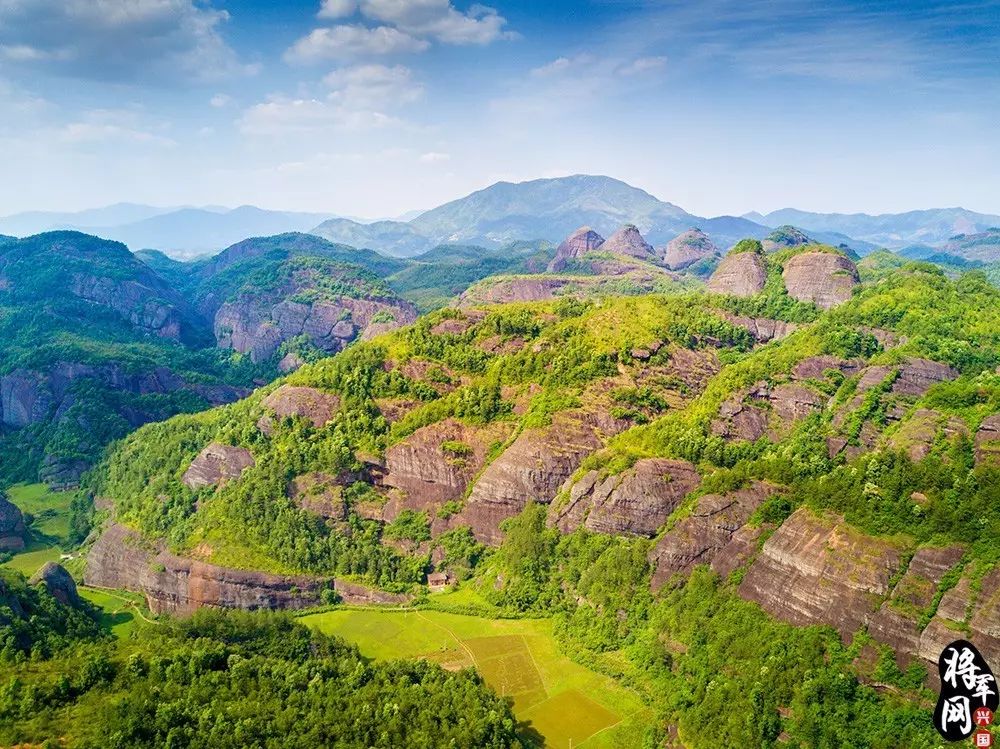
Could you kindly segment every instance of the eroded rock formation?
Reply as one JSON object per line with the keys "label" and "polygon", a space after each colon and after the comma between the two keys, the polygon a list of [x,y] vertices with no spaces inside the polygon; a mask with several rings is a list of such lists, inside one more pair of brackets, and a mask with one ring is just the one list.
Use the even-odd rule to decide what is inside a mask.
{"label": "eroded rock formation", "polygon": [[24,537],[26,529],[22,512],[18,507],[8,500],[4,493],[0,490],[0,551],[19,551],[24,549],[25,545]]}
{"label": "eroded rock formation", "polygon": [[829,309],[850,299],[853,289],[860,282],[857,268],[851,260],[843,255],[827,252],[807,252],[794,256],[785,262],[783,269],[783,279],[789,295],[799,301],[813,303],[823,309]]}
{"label": "eroded rock formation", "polygon": [[664,250],[663,259],[665,265],[670,269],[676,271],[685,269],[701,260],[714,257],[719,255],[719,249],[704,232],[697,228],[692,228],[679,235],[670,241]]}
{"label": "eroded rock formation", "polygon": [[724,257],[708,282],[708,290],[714,293],[723,294],[740,297],[749,297],[762,291],[766,282],[767,273],[764,259],[755,252],[731,253]]}
{"label": "eroded rock formation", "polygon": [[245,448],[221,444],[213,442],[204,448],[192,462],[182,477],[184,484],[193,490],[206,486],[215,486],[224,481],[238,478],[244,470],[254,465],[255,461],[251,453]]}
{"label": "eroded rock formation", "polygon": [[271,434],[274,427],[274,418],[281,419],[292,417],[306,418],[315,428],[320,428],[332,419],[340,404],[339,397],[312,387],[296,386],[283,384],[263,399],[261,404],[268,412],[258,420],[258,427],[267,434]]}
{"label": "eroded rock formation", "polygon": [[79,604],[80,600],[74,580],[65,568],[52,561],[48,562],[30,578],[29,585],[44,585],[50,594],[63,604],[74,606]]}
{"label": "eroded rock formation", "polygon": [[555,255],[548,267],[549,272],[559,272],[565,268],[569,260],[579,258],[585,254],[600,247],[605,241],[600,235],[587,225],[578,229],[561,243],[558,247]]}

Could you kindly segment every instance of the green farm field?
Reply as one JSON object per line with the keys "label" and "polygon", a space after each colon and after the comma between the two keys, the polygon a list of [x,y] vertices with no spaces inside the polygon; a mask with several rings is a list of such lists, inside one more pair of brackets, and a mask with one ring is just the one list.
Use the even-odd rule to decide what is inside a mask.
{"label": "green farm field", "polygon": [[436,662],[447,668],[475,667],[497,693],[510,699],[521,726],[521,737],[533,746],[591,749],[638,747],[649,715],[639,696],[607,677],[574,663],[558,651],[550,620],[500,620],[428,610],[407,611],[347,608],[303,616],[299,621],[324,633],[339,636],[357,645],[365,656],[381,659],[420,657]]}
{"label": "green farm field", "polygon": [[47,562],[60,560],[62,546],[68,542],[69,530],[70,504],[75,494],[71,491],[61,492],[50,491],[44,484],[18,484],[6,490],[8,497],[23,513],[33,516],[34,520],[29,527],[26,549],[16,555],[3,565],[16,570],[29,577]]}

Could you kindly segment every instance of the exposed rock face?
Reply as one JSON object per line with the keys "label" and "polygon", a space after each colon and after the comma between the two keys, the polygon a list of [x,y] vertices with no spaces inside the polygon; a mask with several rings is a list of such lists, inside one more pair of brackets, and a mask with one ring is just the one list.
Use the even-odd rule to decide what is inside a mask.
{"label": "exposed rock face", "polygon": [[24,535],[26,532],[26,528],[21,510],[6,498],[4,494],[0,491],[0,551],[19,551],[24,549],[25,545]]}
{"label": "exposed rock face", "polygon": [[866,624],[878,608],[881,597],[888,593],[891,578],[899,569],[902,556],[900,548],[890,541],[867,536],[851,528],[836,516],[818,516],[804,508],[795,512],[765,543],[740,585],[739,595],[756,602],[777,618],[798,625],[822,623],[835,627],[845,639]]}
{"label": "exposed rock face", "polygon": [[969,640],[975,644],[990,663],[995,663],[1000,657],[1000,580],[1000,569],[994,569],[982,578],[978,594],[975,593],[969,576],[963,576],[956,586],[944,594],[934,617],[921,634],[919,644],[919,656],[928,661],[935,663],[943,647],[958,637],[955,632],[967,631]]}
{"label": "exposed rock face", "polygon": [[570,283],[566,279],[539,277],[514,277],[488,280],[472,287],[460,296],[459,307],[485,304],[549,300],[555,298],[561,290]]}
{"label": "exposed rock face", "polygon": [[740,297],[749,297],[762,291],[766,282],[767,274],[764,259],[755,252],[741,252],[725,256],[711,277],[708,282],[708,290],[714,293],[723,294]]}
{"label": "exposed rock face", "polygon": [[[246,390],[230,386],[189,383],[166,367],[137,372],[130,371],[120,364],[88,364],[66,361],[57,362],[46,372],[17,369],[0,377],[0,418],[6,426],[22,427],[41,422],[53,414],[58,416],[73,404],[71,389],[79,380],[91,380],[114,390],[140,395],[168,393],[180,390],[190,390],[215,405],[231,402],[247,394]],[[156,413],[132,410],[122,415],[135,427],[162,416]]]}
{"label": "exposed rock face", "polygon": [[[650,561],[655,569],[652,579],[652,588],[656,591],[675,575],[689,573],[695,565],[713,563],[717,554],[730,544],[734,536],[746,523],[754,511],[774,492],[775,488],[762,482],[755,482],[752,486],[723,495],[711,494],[701,497],[689,516],[680,521],[675,527],[664,535],[650,553]],[[738,551],[734,549],[731,555],[733,561],[737,560]],[[720,564],[720,572],[725,569]]]}
{"label": "exposed rock face", "polygon": [[344,483],[353,477],[341,477],[319,472],[299,475],[289,483],[288,494],[301,509],[329,520],[339,521],[347,519],[347,510],[342,491]]}
{"label": "exposed rock face", "polygon": [[564,413],[555,415],[550,426],[539,429],[527,429],[496,459],[483,472],[469,496],[465,510],[458,517],[458,522],[470,525],[477,538],[484,543],[497,544],[503,539],[499,526],[501,522],[519,513],[530,501],[550,503],[562,485],[576,469],[584,458],[602,445],[597,430],[574,415]]}
{"label": "exposed rock face", "polygon": [[[416,319],[416,310],[412,305],[397,299],[357,299],[344,296],[332,301],[319,301],[312,303],[293,301],[293,291],[283,295],[271,294],[244,294],[235,301],[223,304],[215,314],[214,330],[219,347],[249,354],[254,362],[266,361],[277,352],[282,343],[300,335],[307,335],[311,343],[327,353],[336,353],[358,337],[366,338],[383,331],[411,323]],[[388,322],[379,322],[379,317],[388,317]]]}
{"label": "exposed rock face", "polygon": [[899,369],[899,373],[892,387],[892,393],[905,396],[918,397],[922,396],[934,385],[957,378],[959,373],[948,365],[921,358],[909,358]]}
{"label": "exposed rock face", "polygon": [[602,479],[597,471],[590,471],[570,489],[569,503],[560,510],[555,518],[556,525],[564,532],[571,532],[582,524],[591,531],[613,534],[625,533],[652,536],[688,493],[700,484],[700,477],[693,465],[684,460],[647,459],[639,461],[628,471]]}
{"label": "exposed rock face", "polygon": [[596,232],[587,225],[578,229],[568,237],[558,246],[555,256],[549,265],[548,270],[552,272],[558,272],[564,269],[568,260],[578,258],[590,251],[595,250],[603,244],[605,240]]}
{"label": "exposed rock face", "polygon": [[663,259],[666,266],[670,269],[676,271],[682,270],[701,260],[719,255],[719,249],[704,232],[697,228],[692,228],[676,237],[668,243],[664,251]]}
{"label": "exposed rock face", "polygon": [[796,423],[824,406],[829,398],[799,383],[785,383],[772,388],[766,381],[760,381],[747,390],[739,391],[721,404],[718,417],[712,421],[711,432],[726,439],[754,441],[766,436],[775,441],[786,435]]}
{"label": "exposed rock face", "polygon": [[806,358],[797,363],[792,370],[792,376],[797,380],[822,380],[827,378],[827,373],[831,371],[838,371],[848,377],[857,373],[863,366],[863,362],[859,360],[844,360],[834,356],[820,355]]}
{"label": "exposed rock face", "polygon": [[888,441],[892,447],[906,451],[911,460],[916,462],[929,455],[940,433],[946,440],[950,440],[960,434],[967,434],[968,430],[964,422],[956,417],[946,417],[936,411],[922,408],[917,410],[904,421]]}
{"label": "exposed rock face", "polygon": [[74,606],[78,604],[80,600],[75,583],[71,575],[60,565],[54,562],[48,562],[30,578],[29,583],[33,585],[44,584],[50,594],[63,604]]}
{"label": "exposed rock face", "polygon": [[722,311],[718,313],[727,321],[736,326],[746,329],[757,342],[764,343],[785,338],[800,327],[795,323],[767,318],[753,318]]}
{"label": "exposed rock face", "polygon": [[757,527],[745,525],[734,532],[730,538],[729,542],[716,552],[713,557],[710,565],[713,572],[725,578],[748,563],[756,554],[760,541],[761,536],[767,531],[771,530],[773,526],[765,524]]}
{"label": "exposed rock face", "polygon": [[[283,384],[263,399],[262,406],[279,419],[291,417],[299,417],[307,419],[318,429],[331,420],[339,405],[339,396],[313,388]],[[272,433],[274,424],[270,414],[265,414],[258,422],[258,427],[267,434]]]}
{"label": "exposed rock face", "polygon": [[776,229],[760,242],[765,252],[770,253],[785,249],[815,244],[817,243],[801,230],[796,227],[788,225],[784,225]]}
{"label": "exposed rock face", "polygon": [[71,280],[70,290],[76,296],[114,311],[136,328],[160,337],[177,340],[190,337],[191,333],[187,328],[191,325],[190,317],[178,305],[164,299],[165,289],[153,289],[137,281],[121,280],[82,273],[74,273]]}
{"label": "exposed rock face", "polygon": [[348,603],[400,603],[407,597],[372,590],[359,585],[323,578],[276,575],[232,569],[180,557],[152,547],[135,532],[121,525],[110,525],[91,549],[85,574],[85,584],[101,587],[122,588],[143,593],[152,612],[189,613],[202,606],[250,609],[296,609],[319,604],[321,590],[332,585]]}
{"label": "exposed rock face", "polygon": [[185,485],[194,490],[206,486],[214,486],[225,480],[237,479],[243,471],[255,464],[252,454],[244,448],[215,443],[211,443],[200,452],[185,472],[182,479]]}
{"label": "exposed rock face", "polygon": [[[930,606],[943,576],[961,560],[964,550],[960,545],[940,548],[923,548],[915,553],[906,572],[896,585],[891,595],[869,622],[869,633],[878,640],[891,646],[897,653],[902,663],[920,652],[920,641],[921,637],[920,618]],[[937,659],[937,651],[932,658]]]}
{"label": "exposed rock face", "polygon": [[1000,414],[995,414],[984,419],[976,433],[975,442],[976,459],[977,463],[986,463],[995,464],[1000,463]]}
{"label": "exposed rock face", "polygon": [[624,255],[644,259],[653,259],[654,251],[642,236],[637,227],[631,224],[625,224],[600,246],[602,252]]}
{"label": "exposed rock face", "polygon": [[486,455],[493,443],[506,441],[515,425],[506,423],[498,423],[479,428],[466,425],[455,419],[449,419],[422,428],[387,450],[385,460],[387,472],[381,483],[397,490],[386,505],[384,513],[385,520],[392,521],[401,509],[421,510],[438,507],[447,501],[461,499],[469,483],[485,465]]}
{"label": "exposed rock face", "polygon": [[851,260],[843,255],[824,252],[804,252],[791,258],[784,263],[783,278],[788,294],[799,301],[813,303],[823,309],[829,309],[850,299],[853,289],[860,281],[857,268]]}

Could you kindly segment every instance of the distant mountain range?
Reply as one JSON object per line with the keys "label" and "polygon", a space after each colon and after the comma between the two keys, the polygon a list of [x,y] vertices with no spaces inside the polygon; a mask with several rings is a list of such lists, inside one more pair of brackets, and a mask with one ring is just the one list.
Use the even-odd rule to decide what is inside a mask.
{"label": "distant mountain range", "polygon": [[929,209],[896,214],[869,215],[863,214],[811,213],[790,208],[786,208],[764,215],[757,213],[745,214],[744,218],[771,226],[793,225],[814,234],[821,232],[836,232],[883,247],[893,249],[915,244],[942,245],[958,235],[978,234],[1000,226],[1000,216],[976,213],[962,208]]}
{"label": "distant mountain range", "polygon": [[[518,241],[543,241],[555,244],[583,225],[607,237],[625,223],[634,224],[657,249],[685,231],[698,227],[723,251],[742,238],[764,239],[776,227],[796,227],[820,242],[847,247],[862,256],[882,247],[897,249],[918,245],[940,250],[960,235],[977,236],[1000,225],[1000,217],[956,208],[922,210],[898,214],[820,214],[788,208],[761,215],[700,217],[624,182],[605,176],[576,175],[517,183],[501,182],[427,211],[404,214],[400,219],[369,221],[325,214],[265,210],[248,205],[237,208],[205,207],[160,208],[126,203],[75,213],[30,212],[0,219],[0,233],[21,236],[68,227],[126,243],[132,250],[158,249],[174,257],[187,258],[212,254],[247,237],[307,231],[335,243],[375,250],[394,257],[412,258],[443,244],[477,245],[494,251]],[[971,259],[988,261],[1000,257],[992,240],[968,248],[950,247],[948,252]]]}
{"label": "distant mountain range", "polygon": [[305,231],[330,218],[331,214],[306,213],[264,210],[253,206],[243,206],[233,209],[212,206],[206,207],[159,208],[150,206],[123,203],[104,208],[72,213],[28,212],[0,219],[0,233],[27,236],[53,230],[70,229],[125,243],[134,251],[145,249],[158,249],[172,256],[186,258],[212,254],[249,236],[268,236],[293,231]]}

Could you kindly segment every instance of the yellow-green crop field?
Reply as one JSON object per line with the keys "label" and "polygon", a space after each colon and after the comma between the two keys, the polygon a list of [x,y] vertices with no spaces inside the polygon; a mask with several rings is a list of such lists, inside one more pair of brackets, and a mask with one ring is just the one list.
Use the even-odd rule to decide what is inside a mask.
{"label": "yellow-green crop field", "polygon": [[550,620],[500,620],[427,610],[340,609],[301,617],[303,623],[325,633],[339,636],[356,644],[364,655],[378,659],[423,657],[449,668],[475,667],[497,693],[511,700],[523,739],[536,746],[587,749],[638,747],[650,713],[636,694],[611,679],[575,663],[559,652]]}

